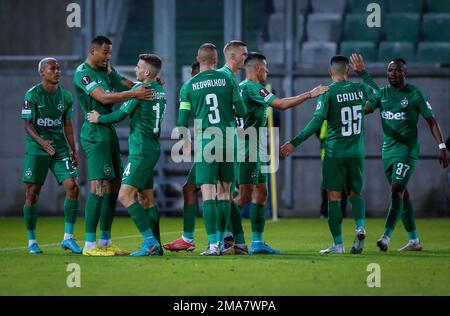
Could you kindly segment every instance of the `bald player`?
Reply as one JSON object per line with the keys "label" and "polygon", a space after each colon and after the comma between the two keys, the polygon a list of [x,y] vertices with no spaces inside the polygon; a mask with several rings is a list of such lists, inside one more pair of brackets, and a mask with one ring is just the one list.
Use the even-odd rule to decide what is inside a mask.
{"label": "bald player", "polygon": [[42,81],[27,91],[21,113],[21,117],[25,121],[26,141],[26,150],[22,180],[26,186],[26,198],[23,210],[27,232],[29,253],[36,254],[42,253],[36,238],[36,228],[38,213],[36,206],[42,186],[44,183],[49,169],[52,171],[59,185],[63,186],[65,193],[64,209],[65,219],[64,237],[60,247],[80,255],[82,250],[73,239],[74,227],[79,209],[79,187],[76,181],[78,161],[72,122],[73,102],[72,96],[68,90],[59,85],[61,73],[60,66],[56,59],[50,57],[39,61],[38,71]]}
{"label": "bald player", "polygon": [[213,138],[202,138],[195,148],[214,148],[214,155],[208,158],[204,152],[196,152],[196,172],[195,183],[200,186],[203,199],[203,215],[207,232],[209,245],[207,250],[200,254],[206,256],[215,256],[221,254],[221,247],[227,222],[231,213],[230,192],[231,184],[234,180],[234,162],[226,161],[227,144],[226,137],[228,128],[236,128],[235,116],[241,117],[245,115],[246,109],[242,101],[237,83],[224,73],[216,70],[218,60],[217,49],[213,44],[205,43],[198,50],[197,60],[200,65],[200,72],[184,84],[180,92],[180,106],[177,126],[187,128],[190,114],[192,113],[194,117],[202,126],[195,132],[204,132],[213,126],[216,131],[220,131],[221,135]]}

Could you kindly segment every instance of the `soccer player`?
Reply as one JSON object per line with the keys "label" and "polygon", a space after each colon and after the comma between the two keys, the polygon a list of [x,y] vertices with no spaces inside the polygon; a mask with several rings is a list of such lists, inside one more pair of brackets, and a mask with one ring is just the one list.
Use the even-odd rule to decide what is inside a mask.
{"label": "soccer player", "polygon": [[[195,225],[196,220],[199,209],[198,202],[198,192],[200,189],[195,182],[195,162],[194,162],[189,172],[186,182],[183,186],[184,209],[183,212],[183,231],[181,237],[171,242],[164,244],[162,248],[172,251],[193,251],[195,247],[194,239]],[[196,76],[200,70],[200,64],[196,61],[191,64],[191,77]]]}
{"label": "soccer player", "polygon": [[325,146],[325,157],[323,163],[323,186],[328,192],[328,222],[334,243],[330,248],[319,251],[323,254],[335,253],[344,254],[344,248],[342,234],[342,214],[340,203],[342,190],[346,191],[351,205],[356,225],[356,234],[351,253],[362,253],[366,233],[364,228],[365,222],[365,202],[360,193],[362,188],[364,177],[364,160],[365,156],[364,143],[364,106],[367,100],[374,100],[377,96],[374,90],[365,84],[348,81],[349,65],[349,59],[344,56],[336,55],[331,58],[329,73],[333,81],[328,92],[318,98],[316,110],[309,124],[294,138],[281,147],[281,156],[285,157],[294,151],[297,146],[307,139],[319,129],[324,119],[328,122],[328,133]]}
{"label": "soccer player", "polygon": [[38,70],[42,79],[41,83],[31,88],[25,95],[21,116],[25,120],[26,142],[26,150],[23,175],[22,181],[26,184],[26,200],[23,210],[27,231],[29,253],[37,254],[42,253],[36,239],[36,226],[38,215],[36,206],[41,188],[45,181],[49,169],[52,171],[59,185],[63,185],[66,195],[64,203],[65,225],[64,237],[60,247],[78,254],[82,253],[82,249],[77,245],[73,238],[75,223],[79,209],[79,188],[76,181],[78,160],[72,124],[73,100],[71,93],[59,84],[61,72],[59,64],[55,58],[43,58],[39,63]]}
{"label": "soccer player", "polygon": [[[200,185],[203,199],[203,216],[208,237],[209,245],[207,250],[200,254],[206,256],[215,256],[221,254],[221,242],[217,232],[224,232],[231,211],[230,194],[230,186],[234,179],[234,163],[224,160],[227,149],[227,127],[232,130],[236,127],[235,116],[241,117],[247,112],[240,96],[238,85],[225,74],[216,70],[218,58],[216,45],[205,43],[198,50],[197,60],[200,65],[200,72],[183,85],[180,92],[180,107],[177,126],[187,128],[190,112],[201,126],[196,126],[196,133],[200,132],[204,135],[196,146],[196,156],[200,161],[195,163],[196,184]],[[207,149],[211,149],[211,155],[207,155]],[[215,138],[211,139],[210,133],[214,133]]]}
{"label": "soccer player", "polygon": [[[248,111],[244,119],[244,125],[245,133],[252,129],[256,137],[256,143],[253,147],[251,143],[243,138],[244,144],[244,153],[245,161],[238,163],[238,169],[237,182],[239,186],[239,194],[235,200],[238,207],[243,208],[247,203],[251,202],[250,211],[250,215],[252,231],[252,241],[250,249],[250,254],[279,254],[280,251],[273,249],[265,243],[263,237],[265,222],[265,205],[267,197],[267,175],[261,171],[261,165],[260,156],[263,151],[259,142],[260,138],[267,139],[266,133],[261,137],[261,132],[260,128],[267,128],[267,109],[269,106],[281,110],[285,110],[301,104],[309,99],[314,98],[328,91],[328,87],[324,86],[319,86],[308,92],[292,97],[279,99],[273,94],[268,92],[264,87],[268,72],[266,57],[258,52],[250,52],[245,61],[246,79],[240,83],[243,99]],[[256,147],[256,161],[251,161],[249,157]]]}
{"label": "soccer player", "polygon": [[447,151],[438,122],[435,118],[427,96],[424,92],[415,86],[406,82],[406,61],[401,58],[395,58],[388,64],[387,77],[389,84],[380,89],[365,69],[364,62],[361,55],[354,54],[350,57],[356,71],[367,83],[380,92],[381,99],[367,104],[365,113],[371,113],[379,107],[383,132],[382,158],[386,177],[391,187],[391,202],[383,234],[376,244],[383,251],[387,251],[396,224],[401,217],[410,241],[398,251],[419,251],[423,249],[420,242],[416,227],[412,201],[407,186],[414,172],[420,149],[417,128],[419,116],[423,116],[430,128],[431,133],[438,145],[440,163],[445,169],[448,165]]}
{"label": "soccer player", "polygon": [[[122,172],[119,143],[114,126],[110,124],[93,125],[87,122],[87,114],[81,132],[81,143],[87,159],[88,166],[88,179],[90,183],[90,192],[87,198],[85,210],[85,220],[86,226],[84,255],[93,256],[104,256],[123,255],[127,252],[113,245],[111,239],[111,227],[120,185],[120,176]],[[88,56],[85,62],[78,66],[74,75],[74,84],[79,103],[85,114],[93,110],[103,114],[112,113],[114,104],[126,101],[135,98],[151,99],[153,91],[144,84],[134,90],[130,90],[134,83],[123,77],[109,65],[112,52],[112,42],[104,36],[97,36],[92,40]],[[99,244],[96,243],[96,229],[100,219],[100,233]]]}
{"label": "soccer player", "polygon": [[[135,70],[137,79],[140,83],[136,84],[133,89],[139,88],[142,84],[146,84],[155,91],[154,97],[151,101],[132,99],[124,103],[119,110],[109,114],[100,115],[97,111],[93,111],[88,114],[88,120],[92,123],[98,123],[107,124],[120,122],[129,115],[131,119],[129,141],[129,157],[122,178],[122,182],[119,193],[119,200],[128,211],[143,237],[144,241],[140,250],[131,254],[131,256],[161,255],[159,225],[159,214],[154,199],[153,180],[154,168],[160,156],[160,145],[159,141],[161,125],[166,106],[166,94],[164,89],[157,79],[158,74],[162,65],[161,59],[155,54],[141,54]],[[140,204],[135,196],[139,195]]]}
{"label": "soccer player", "polygon": [[[183,190],[185,198],[184,219],[184,229],[181,237],[170,243],[164,245],[164,248],[173,251],[178,251],[182,250],[191,251],[195,249],[194,236],[195,221],[198,211],[197,195],[198,189],[194,182],[195,178],[195,162],[189,173],[187,183],[183,186]],[[238,69],[242,69],[248,52],[246,44],[238,40],[232,40],[226,44],[223,50],[226,63],[219,71],[227,75],[232,80],[236,81],[236,76]],[[233,230],[237,238],[236,244],[234,245],[233,235],[228,231],[228,239],[225,239],[223,254],[248,254],[248,249],[245,243],[242,226],[240,211],[232,199],[231,201],[230,224],[226,230]],[[221,239],[221,234],[227,235],[225,232],[219,232],[219,239]],[[237,139],[235,139],[235,152],[237,151]],[[231,191],[234,191],[235,184],[233,181]],[[237,118],[237,124],[242,121],[242,118]],[[236,173],[237,164],[235,164],[235,171]]]}

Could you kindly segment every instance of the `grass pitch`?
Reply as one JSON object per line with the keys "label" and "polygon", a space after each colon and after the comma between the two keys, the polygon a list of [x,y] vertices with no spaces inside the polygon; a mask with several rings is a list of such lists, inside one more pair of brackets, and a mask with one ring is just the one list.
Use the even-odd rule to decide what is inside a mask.
{"label": "grass pitch", "polygon": [[[123,257],[86,257],[63,252],[59,245],[63,232],[63,218],[39,218],[37,236],[44,255],[31,255],[27,253],[25,226],[22,218],[2,218],[0,222],[0,295],[194,295],[198,296],[211,295],[254,295],[258,296],[275,295],[450,295],[450,219],[421,219],[416,222],[425,251],[414,253],[400,253],[395,250],[407,242],[406,234],[400,222],[394,235],[388,253],[380,253],[375,244],[383,229],[384,219],[369,219],[366,226],[367,234],[366,245],[362,255],[348,255],[353,240],[354,228],[352,219],[345,219],[343,227],[344,239],[347,253],[343,255],[319,255],[319,250],[328,247],[331,239],[326,220],[314,219],[282,219],[276,222],[267,221],[265,239],[273,247],[283,251],[283,255],[200,257],[198,253],[206,247],[206,238],[203,223],[197,220],[196,243],[197,249],[192,253],[171,253],[166,250],[164,256],[139,258]],[[116,218],[113,225],[113,243],[129,250],[136,250],[142,241],[130,218]],[[162,241],[167,242],[181,236],[182,218],[161,218]],[[68,263],[78,263],[81,268],[81,288],[67,288],[66,279],[70,273],[66,271]],[[369,273],[366,268],[372,262],[381,266],[381,288],[368,288],[366,281]],[[76,238],[83,239],[83,218],[79,218],[76,227]],[[250,238],[250,225],[248,220],[243,220],[247,243]]]}

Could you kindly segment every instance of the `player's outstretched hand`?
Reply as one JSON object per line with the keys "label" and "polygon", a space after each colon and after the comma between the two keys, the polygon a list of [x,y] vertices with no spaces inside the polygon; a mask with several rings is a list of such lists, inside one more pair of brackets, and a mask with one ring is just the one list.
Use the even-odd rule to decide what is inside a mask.
{"label": "player's outstretched hand", "polygon": [[445,148],[441,149],[440,150],[439,154],[439,158],[440,164],[444,167],[442,168],[447,168],[449,163],[449,160],[447,154],[447,149]]}
{"label": "player's outstretched hand", "polygon": [[316,98],[318,96],[323,94],[329,90],[329,87],[322,84],[319,84],[321,85],[315,87],[315,88],[310,91],[310,94],[311,98]]}
{"label": "player's outstretched hand", "polygon": [[285,157],[286,157],[293,152],[294,152],[295,148],[290,142],[287,142],[281,146],[280,151],[280,156],[284,158]]}
{"label": "player's outstretched hand", "polygon": [[100,114],[96,111],[94,110],[90,112],[87,115],[87,117],[88,121],[92,124],[97,124],[98,122],[98,121]]}
{"label": "player's outstretched hand", "polygon": [[352,63],[351,65],[353,70],[356,72],[360,72],[364,70],[365,68],[364,60],[363,59],[362,55],[354,53],[353,53],[350,58],[350,59]]}
{"label": "player's outstretched hand", "polygon": [[43,140],[41,144],[41,145],[46,152],[51,156],[54,156],[56,152],[52,145],[51,144],[55,141],[51,140]]}
{"label": "player's outstretched hand", "polygon": [[142,84],[141,86],[134,90],[133,90],[135,94],[135,97],[142,100],[153,100],[154,96],[154,89],[150,89],[148,88],[148,84]]}

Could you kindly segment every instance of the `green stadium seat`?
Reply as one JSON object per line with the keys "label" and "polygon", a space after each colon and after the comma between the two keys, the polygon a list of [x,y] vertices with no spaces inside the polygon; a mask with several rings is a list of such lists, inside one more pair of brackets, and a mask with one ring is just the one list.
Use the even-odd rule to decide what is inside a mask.
{"label": "green stadium seat", "polygon": [[450,14],[425,14],[423,17],[422,31],[424,36],[424,41],[450,42]]}
{"label": "green stadium seat", "polygon": [[381,32],[381,28],[376,27],[372,28],[367,27],[367,20],[368,14],[347,14],[345,22],[345,39],[348,41],[373,41],[377,42],[380,36]]}
{"label": "green stadium seat", "polygon": [[380,6],[381,10],[383,13],[387,11],[387,7],[386,0],[348,0],[348,11],[352,13],[367,13],[367,8],[368,4],[373,3],[378,3]]}
{"label": "green stadium seat", "polygon": [[407,13],[401,14],[395,13],[393,14],[388,14],[385,19],[384,28],[386,39],[388,41],[405,41],[418,42],[419,40],[421,25],[420,14],[411,14]]}
{"label": "green stadium seat", "polygon": [[388,0],[388,4],[389,12],[394,13],[420,13],[423,11],[424,5],[424,0]]}
{"label": "green stadium seat", "polygon": [[450,13],[450,1],[448,0],[427,0],[427,4],[428,12],[437,13]]}
{"label": "green stadium seat", "polygon": [[377,54],[376,47],[375,43],[371,42],[349,41],[341,42],[340,49],[340,54],[349,57],[353,53],[357,53],[362,55],[365,61],[369,62],[373,62],[377,61]]}
{"label": "green stadium seat", "polygon": [[415,44],[410,42],[381,42],[379,46],[378,55],[378,61],[387,63],[393,59],[393,58],[400,57],[404,59],[408,62],[415,61]]}
{"label": "green stadium seat", "polygon": [[422,42],[418,44],[417,59],[423,62],[446,63],[450,63],[450,43],[444,42]]}

